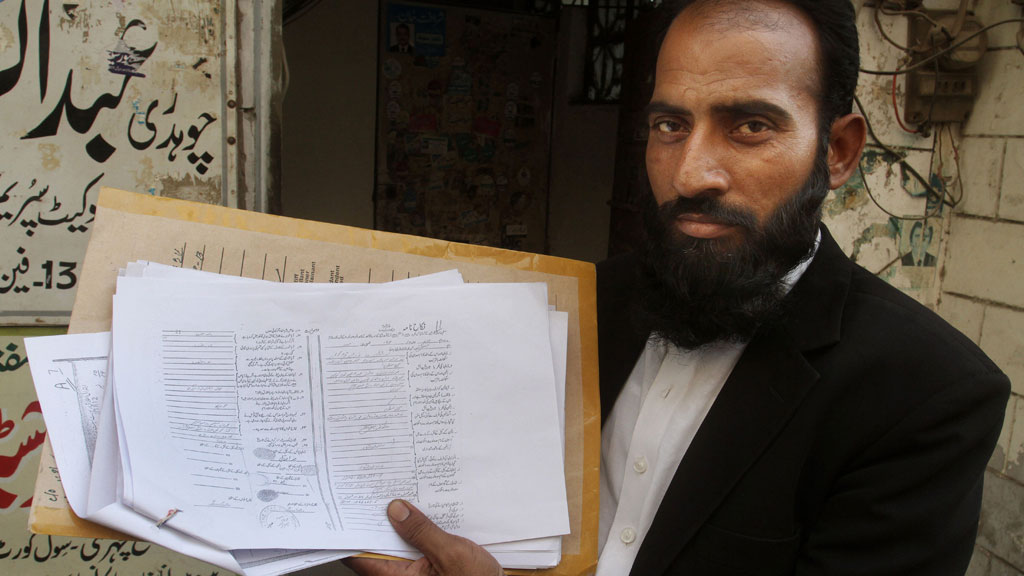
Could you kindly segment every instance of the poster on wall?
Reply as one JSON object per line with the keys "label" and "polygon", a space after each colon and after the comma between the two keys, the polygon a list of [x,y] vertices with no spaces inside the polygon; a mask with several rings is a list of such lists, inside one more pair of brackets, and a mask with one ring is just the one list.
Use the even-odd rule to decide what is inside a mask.
{"label": "poster on wall", "polygon": [[161,0],[103,0],[86,3],[61,3],[48,1],[0,0],[0,324],[65,324],[70,314],[100,186],[107,186],[210,203],[222,203],[225,117],[222,94],[223,43],[221,1],[203,0],[169,4]]}
{"label": "poster on wall", "polygon": [[551,18],[457,7],[385,1],[382,6],[378,84],[378,116],[375,222],[376,229],[534,252],[545,252],[553,77],[556,48],[556,26]]}
{"label": "poster on wall", "polygon": [[[82,576],[86,575],[123,576],[210,576],[228,574],[216,567],[145,542],[91,538],[74,538],[30,533],[27,529],[37,471],[46,436],[46,428],[32,383],[23,337],[63,332],[58,329],[0,329],[0,574],[24,576]],[[65,495],[54,492],[43,492],[41,498],[64,499]]]}

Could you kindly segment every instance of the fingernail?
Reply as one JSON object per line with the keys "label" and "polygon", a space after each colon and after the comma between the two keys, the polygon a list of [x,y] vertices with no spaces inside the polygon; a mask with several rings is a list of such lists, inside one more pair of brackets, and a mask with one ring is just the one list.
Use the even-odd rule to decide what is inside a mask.
{"label": "fingernail", "polygon": [[408,506],[401,500],[393,500],[388,507],[388,514],[390,518],[396,522],[403,522],[408,518],[411,512]]}

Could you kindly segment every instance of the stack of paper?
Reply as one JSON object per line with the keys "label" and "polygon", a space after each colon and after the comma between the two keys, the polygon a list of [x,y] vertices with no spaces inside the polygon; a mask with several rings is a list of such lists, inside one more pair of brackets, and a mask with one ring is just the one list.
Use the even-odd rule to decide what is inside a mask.
{"label": "stack of paper", "polygon": [[26,339],[33,376],[69,504],[77,515],[246,575],[282,574],[366,550],[410,558],[416,554],[391,529],[384,512],[389,501],[401,497],[416,504],[444,529],[486,545],[505,567],[553,567],[560,559],[560,536],[569,532],[562,457],[567,316],[549,309],[545,284],[464,284],[456,270],[387,284],[276,284],[139,262],[130,264],[117,284],[112,332]]}

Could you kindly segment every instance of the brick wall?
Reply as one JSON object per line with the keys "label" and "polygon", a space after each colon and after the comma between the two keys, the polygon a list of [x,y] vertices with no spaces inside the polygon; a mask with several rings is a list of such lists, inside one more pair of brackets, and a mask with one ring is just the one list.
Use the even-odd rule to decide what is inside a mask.
{"label": "brick wall", "polygon": [[[880,139],[907,152],[909,161],[923,174],[933,174],[936,185],[962,201],[927,220],[937,231],[932,248],[937,259],[934,267],[905,266],[897,259],[907,251],[911,222],[888,217],[868,196],[864,181],[858,178],[828,201],[825,218],[843,245],[862,265],[924,302],[981,346],[1009,376],[1014,387],[998,444],[989,464],[976,550],[968,576],[1024,575],[1024,56],[1016,45],[1021,24],[1006,24],[988,32],[989,48],[980,65],[980,88],[973,112],[965,124],[937,130],[927,137],[907,133],[896,124],[891,97],[892,78],[864,75],[858,93]],[[934,208],[901,178],[901,170],[870,146],[864,163],[866,184],[883,207],[900,216],[924,216]],[[858,1],[864,68],[891,69],[899,63],[900,51],[886,42],[878,32],[872,8]],[[1009,0],[975,0],[970,3],[983,25],[1022,16],[1022,7]],[[906,42],[906,20],[898,16],[881,16],[882,26],[897,43]],[[925,1],[926,8],[955,9],[957,0]],[[897,82],[898,101],[902,102],[903,80]],[[941,133],[937,147],[935,132]]]}

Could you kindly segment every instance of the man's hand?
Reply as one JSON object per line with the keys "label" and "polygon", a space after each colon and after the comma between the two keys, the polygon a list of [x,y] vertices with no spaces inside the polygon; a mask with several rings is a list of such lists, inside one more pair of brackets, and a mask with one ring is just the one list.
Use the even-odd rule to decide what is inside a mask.
{"label": "man's hand", "polygon": [[504,575],[500,565],[488,552],[478,545],[464,538],[446,533],[427,518],[422,512],[403,500],[395,500],[390,503],[387,511],[389,519],[396,532],[407,542],[424,554],[423,558],[411,563],[407,562],[365,558],[350,558],[342,561],[361,576],[495,576]]}

